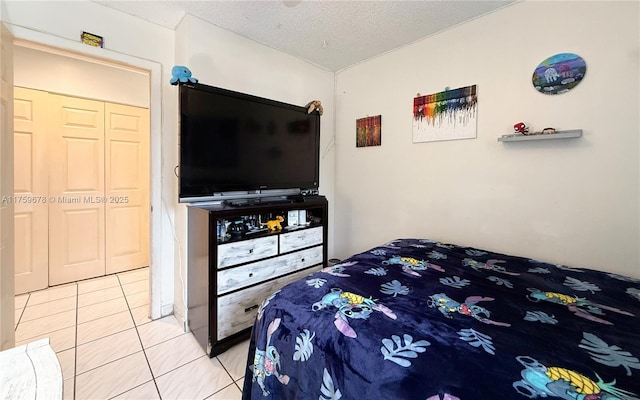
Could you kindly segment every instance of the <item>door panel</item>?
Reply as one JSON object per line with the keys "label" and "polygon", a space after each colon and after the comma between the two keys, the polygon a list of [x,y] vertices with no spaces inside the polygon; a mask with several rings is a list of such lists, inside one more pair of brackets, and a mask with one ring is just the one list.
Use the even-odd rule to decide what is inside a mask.
{"label": "door panel", "polygon": [[49,204],[49,280],[52,285],[105,275],[105,203],[104,180],[104,103],[95,101],[58,95],[50,95],[51,127],[49,161],[50,169],[49,196],[52,200]]}
{"label": "door panel", "polygon": [[[61,220],[62,226],[56,227],[57,231],[54,235],[61,235],[65,237],[67,246],[66,251],[66,263],[76,265],[96,262],[102,259],[101,252],[103,235],[100,231],[102,216],[102,210],[96,207],[91,208],[77,209],[67,209],[63,211]],[[83,242],[83,245],[76,245]]]}
{"label": "door panel", "polygon": [[14,237],[15,243],[15,292],[19,294],[48,287],[48,178],[46,125],[46,92],[16,87],[14,91],[14,187],[15,199],[14,203],[15,217]]}
{"label": "door panel", "polygon": [[105,179],[106,191],[106,273],[114,273],[149,265],[150,247],[149,219],[150,215],[149,188],[149,109],[105,103],[106,123],[105,131],[106,149]]}

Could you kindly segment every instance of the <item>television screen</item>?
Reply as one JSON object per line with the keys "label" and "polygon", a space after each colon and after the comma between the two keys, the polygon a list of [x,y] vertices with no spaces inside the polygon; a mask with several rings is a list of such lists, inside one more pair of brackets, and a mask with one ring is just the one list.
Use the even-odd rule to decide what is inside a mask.
{"label": "television screen", "polygon": [[180,85],[180,139],[179,196],[181,201],[192,201],[238,191],[263,191],[275,189],[318,189],[319,175],[320,115],[316,112],[308,114],[306,108],[200,84]]}

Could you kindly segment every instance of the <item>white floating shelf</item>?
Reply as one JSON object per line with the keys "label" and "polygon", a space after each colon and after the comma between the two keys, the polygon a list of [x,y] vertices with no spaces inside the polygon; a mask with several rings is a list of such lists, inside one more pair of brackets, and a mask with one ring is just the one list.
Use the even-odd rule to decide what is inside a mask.
{"label": "white floating shelf", "polygon": [[534,134],[524,135],[519,133],[515,134],[503,135],[497,140],[503,142],[516,141],[544,140],[551,139],[560,139],[577,138],[582,136],[582,129],[575,129],[573,130],[557,131],[556,133],[550,134]]}

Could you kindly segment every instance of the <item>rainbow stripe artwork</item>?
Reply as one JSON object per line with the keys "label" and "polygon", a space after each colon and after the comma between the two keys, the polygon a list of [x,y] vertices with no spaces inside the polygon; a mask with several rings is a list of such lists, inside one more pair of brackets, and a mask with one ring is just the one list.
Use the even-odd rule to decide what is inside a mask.
{"label": "rainbow stripe artwork", "polygon": [[473,85],[414,98],[413,113],[413,143],[476,138],[477,134],[477,86]]}
{"label": "rainbow stripe artwork", "polygon": [[381,145],[381,115],[377,115],[377,116],[361,118],[356,120],[356,147],[379,146]]}

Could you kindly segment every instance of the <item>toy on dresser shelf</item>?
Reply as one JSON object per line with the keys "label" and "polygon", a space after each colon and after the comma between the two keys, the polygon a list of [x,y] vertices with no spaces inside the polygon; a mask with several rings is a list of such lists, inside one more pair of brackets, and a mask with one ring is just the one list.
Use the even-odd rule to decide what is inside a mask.
{"label": "toy on dresser shelf", "polygon": [[284,217],[280,216],[276,216],[276,218],[272,220],[270,220],[263,224],[261,225],[266,225],[269,231],[277,231],[282,230],[282,228],[281,223],[284,221]]}
{"label": "toy on dresser shelf", "polygon": [[244,221],[243,220],[239,220],[232,223],[227,230],[227,234],[228,233],[233,237],[240,237],[245,235],[247,231],[247,228]]}

